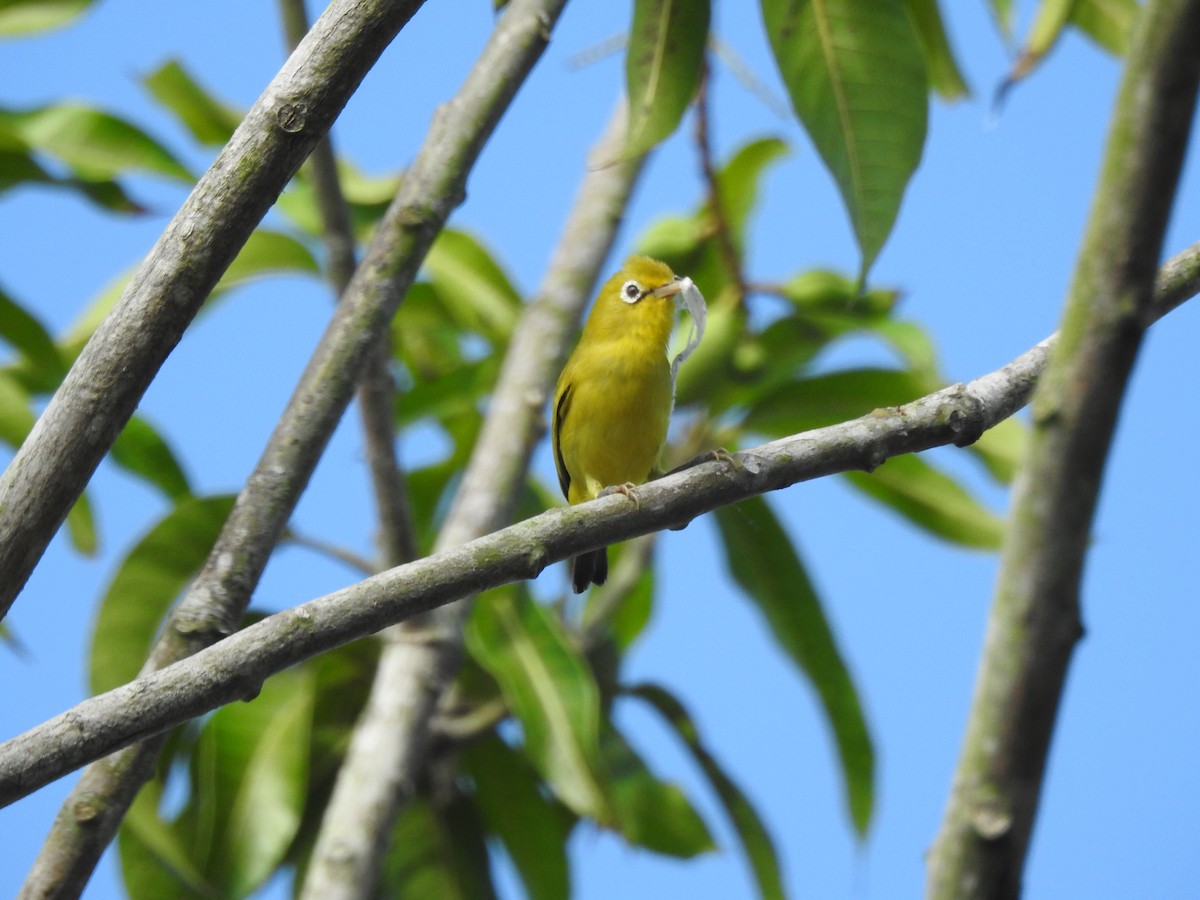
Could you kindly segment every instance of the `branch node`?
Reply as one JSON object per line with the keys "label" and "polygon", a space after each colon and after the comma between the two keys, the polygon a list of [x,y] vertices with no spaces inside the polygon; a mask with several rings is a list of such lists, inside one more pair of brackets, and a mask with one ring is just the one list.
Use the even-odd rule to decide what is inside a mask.
{"label": "branch node", "polygon": [[276,112],[276,122],[285,133],[296,134],[304,130],[308,122],[309,112],[307,104],[303,102],[292,102],[281,105]]}

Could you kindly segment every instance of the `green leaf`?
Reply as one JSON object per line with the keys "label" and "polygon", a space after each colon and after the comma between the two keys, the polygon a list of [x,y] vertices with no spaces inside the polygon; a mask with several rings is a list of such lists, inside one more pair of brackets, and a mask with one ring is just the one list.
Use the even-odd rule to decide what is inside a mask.
{"label": "green leaf", "polygon": [[405,900],[495,900],[496,894],[492,884],[487,849],[482,828],[470,807],[461,796],[456,796],[448,809],[435,809],[427,797],[417,797],[402,809],[392,834],[391,849],[385,860],[378,897],[401,897]]}
{"label": "green leaf", "polygon": [[720,508],[716,514],[730,573],[765,617],[777,641],[816,690],[836,740],[850,817],[860,837],[866,835],[873,811],[874,752],[859,698],[817,595],[797,552],[765,499],[757,496],[731,507]]}
{"label": "green leaf", "polygon": [[857,418],[879,408],[897,406],[918,398],[937,388],[926,376],[904,370],[882,369],[852,369],[786,382],[761,396],[750,409],[742,424],[744,429],[771,438],[776,438]]}
{"label": "green leaf", "polygon": [[488,250],[475,238],[461,231],[445,230],[436,239],[424,261],[431,283],[451,314],[462,328],[481,334],[496,344],[504,344],[510,335],[521,307],[521,297]]}
{"label": "green leaf", "polygon": [[716,848],[709,830],[686,796],[677,786],[659,780],[648,768],[642,759],[614,727],[604,729],[603,750],[610,781],[612,802],[616,812],[618,828],[629,842],[662,854],[687,860]]}
{"label": "green leaf", "polygon": [[209,94],[178,60],[172,59],[141,79],[143,85],[159,103],[176,116],[193,137],[201,144],[212,146],[225,145],[243,117],[240,112]]}
{"label": "green leaf", "polygon": [[144,418],[135,414],[126,425],[114,443],[111,452],[113,461],[128,471],[159,489],[168,499],[179,501],[187,498],[191,492],[187,477],[170,446]]}
{"label": "green leaf", "polygon": [[219,709],[203,727],[195,749],[192,800],[197,821],[213,824],[210,832],[193,843],[195,861],[208,880],[222,888],[225,894],[243,898],[262,885],[281,863],[299,827],[308,785],[308,753],[314,697],[312,671],[295,667],[266,680],[259,695],[249,702],[231,704]]}
{"label": "green leaf", "polygon": [[96,525],[88,496],[85,492],[76,501],[66,518],[66,524],[71,542],[77,551],[88,556],[94,555],[98,549],[98,539]]}
{"label": "green leaf", "polygon": [[645,153],[674,131],[695,94],[701,78],[711,14],[709,0],[635,0],[625,67],[629,114],[624,153],[631,157]]}
{"label": "green leaf", "polygon": [[0,440],[15,449],[21,445],[32,428],[36,419],[33,409],[30,395],[11,373],[0,369]]}
{"label": "green leaf", "polygon": [[969,88],[955,58],[945,30],[937,0],[907,0],[908,8],[920,39],[931,84],[935,91],[947,102],[969,97]]}
{"label": "green leaf", "polygon": [[102,599],[91,641],[89,683],[92,693],[98,694],[130,681],[136,677],[147,656],[160,623],[173,602],[203,564],[233,504],[234,496],[222,496],[187,499],[172,509],[133,547],[120,564]]}
{"label": "green leaf", "polygon": [[771,46],[794,108],[838,186],[850,215],[862,256],[860,281],[864,279],[894,224],[907,183],[920,161],[926,133],[928,90],[922,49],[904,0],[881,0],[867,5],[856,0],[761,0],[764,21]]}
{"label": "green leaf", "polygon": [[558,807],[542,794],[535,774],[524,758],[496,736],[491,735],[466,747],[462,759],[464,769],[474,782],[476,806],[487,828],[501,840],[521,879],[530,900],[566,900],[570,895],[570,878],[566,844],[570,822]]}
{"label": "green leaf", "polygon": [[690,751],[716,793],[733,826],[752,870],[758,889],[758,895],[766,900],[782,900],[786,895],[777,853],[771,837],[756,810],[737,784],[730,778],[701,740],[692,718],[679,700],[660,686],[644,684],[631,689],[627,692],[646,701],[669,723]]}
{"label": "green leaf", "polygon": [[965,546],[988,550],[998,549],[1002,541],[1005,521],[977,501],[951,477],[936,469],[914,454],[906,454],[890,459],[872,473],[850,472],[845,475],[857,488],[885,504],[912,522],[935,535]]}
{"label": "green leaf", "polygon": [[0,38],[19,36],[61,27],[67,24],[90,6],[93,0],[0,0]]}
{"label": "green leaf", "polygon": [[552,613],[531,599],[525,586],[510,586],[480,596],[466,627],[466,644],[473,657],[496,679],[511,710],[522,724],[527,754],[544,780],[561,800],[578,815],[591,817],[605,825],[613,820],[602,783],[599,758],[600,697],[588,664]]}
{"label": "green leaf", "polygon": [[1076,0],[1071,7],[1070,21],[1099,45],[1114,55],[1123,56],[1126,52],[1131,34],[1141,7],[1138,0]]}
{"label": "green leaf", "polygon": [[54,390],[65,375],[67,367],[51,336],[39,320],[0,289],[0,337],[23,355],[25,364],[21,369],[26,389],[32,392],[45,392]]}
{"label": "green leaf", "polygon": [[214,289],[212,297],[255,280],[277,274],[320,274],[320,266],[311,251],[296,239],[284,233],[258,228],[251,234]]}
{"label": "green leaf", "polygon": [[771,164],[788,155],[791,150],[784,141],[774,137],[753,140],[739,148],[717,174],[717,185],[720,192],[722,212],[735,245],[739,250],[743,247],[746,227],[750,213],[758,201],[763,176]]}
{"label": "green leaf", "polygon": [[162,820],[159,811],[163,790],[161,780],[155,778],[148,781],[138,793],[123,821],[117,839],[124,887],[131,900],[160,900],[173,897],[198,897],[213,896],[217,891],[196,868],[190,856],[188,843],[175,823]]}
{"label": "green leaf", "polygon": [[59,159],[80,177],[90,180],[108,179],[130,171],[148,172],[190,183],[193,179],[190,173],[169,151],[139,128],[111,114],[77,103],[60,103],[24,111],[0,110],[0,122],[14,130],[30,147]]}
{"label": "green leaf", "polygon": [[1012,39],[1013,31],[1013,0],[987,0],[991,9],[993,18],[1002,37],[1006,42]]}
{"label": "green leaf", "polygon": [[966,449],[979,458],[992,476],[1002,483],[1010,483],[1015,477],[1018,465],[1022,459],[1028,433],[1021,420],[1011,417],[1002,421],[984,433],[980,438]]}

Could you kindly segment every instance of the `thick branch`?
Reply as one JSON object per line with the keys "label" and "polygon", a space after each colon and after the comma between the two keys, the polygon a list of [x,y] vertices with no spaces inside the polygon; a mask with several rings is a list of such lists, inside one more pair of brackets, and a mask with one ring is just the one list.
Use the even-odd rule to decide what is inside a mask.
{"label": "thick branch", "polygon": [[[518,325],[463,481],[439,538],[437,549],[448,549],[492,531],[509,521],[534,448],[542,435],[546,400],[570,339],[612,243],[641,164],[640,160],[590,168],[538,296],[527,305]],[[386,632],[386,641],[368,703],[358,723],[325,815],[304,886],[304,898],[343,898],[371,896],[392,822],[400,805],[410,797],[427,748],[432,714],[458,666],[463,619],[470,606],[466,598]],[[622,106],[591,156],[592,160],[611,159],[625,139],[625,112]]]}
{"label": "thick branch", "polygon": [[[305,485],[350,399],[371,352],[388,325],[436,234],[463,197],[467,175],[490,133],[545,45],[552,16],[533,0],[511,4],[496,28],[505,40],[491,42],[457,97],[437,113],[428,135],[380,225],[250,479],[242,491],[204,567],[169,622],[143,671],[162,669],[233,632]],[[52,832],[25,885],[28,896],[40,896],[82,885],[119,823],[159,748],[153,741],[89,769],[60,810]]]}
{"label": "thick branch", "polygon": [[1127,383],[1145,329],[1154,317],[1153,277],[1190,130],[1200,78],[1200,0],[1154,0],[1141,11],[1113,118],[1102,174],[1069,297],[1059,341],[1033,403],[1034,432],[1015,487],[1013,505],[976,691],[952,794],[930,861],[928,895],[940,898],[1012,898],[1020,895],[1024,862],[1039,801],[1045,764],[1072,650],[1082,632],[1079,604],[1080,581],[1106,458]]}
{"label": "thick branch", "polygon": [[423,0],[335,0],[263,93],[143,261],[115,307],[94,334],[0,480],[0,618],[6,613],[53,535],[213,286],[385,47]]}
{"label": "thick branch", "polygon": [[[874,468],[892,456],[948,444],[965,445],[1027,403],[1055,340],[1048,338],[1002,368],[967,384],[954,385],[903,406],[878,410],[856,420],[775,441],[735,455],[740,464],[709,463],[640,487],[637,507],[620,495],[554,510],[461,546],[380,574],[249,626],[190,658],[85,702],[0,745],[0,805],[6,805],[92,760],[230,702],[254,695],[263,680],[284,668],[470,594],[516,580],[535,577],[549,564],[586,550],[666,528],[679,527],[701,514],[761,493],[841,471]],[[1200,291],[1200,244],[1165,266],[1156,297],[1176,298]]]}

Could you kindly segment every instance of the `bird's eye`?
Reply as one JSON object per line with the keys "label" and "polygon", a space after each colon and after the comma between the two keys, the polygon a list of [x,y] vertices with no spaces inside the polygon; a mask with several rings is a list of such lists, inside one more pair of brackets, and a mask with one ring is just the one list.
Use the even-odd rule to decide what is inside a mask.
{"label": "bird's eye", "polygon": [[638,302],[642,297],[644,292],[640,284],[635,281],[626,281],[622,287],[621,292],[621,297],[624,302],[632,304]]}

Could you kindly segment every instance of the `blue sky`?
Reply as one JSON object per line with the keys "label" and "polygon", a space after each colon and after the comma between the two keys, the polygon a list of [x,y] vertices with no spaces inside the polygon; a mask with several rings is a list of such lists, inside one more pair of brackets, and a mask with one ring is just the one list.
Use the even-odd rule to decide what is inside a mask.
{"label": "blue sky", "polygon": [[[685,699],[704,736],[768,819],[794,896],[892,898],[921,893],[924,857],[942,814],[975,675],[997,558],[955,548],[916,531],[833,478],[772,495],[809,565],[865,702],[879,757],[877,816],[868,840],[857,844],[842,807],[837,760],[815,699],[725,576],[713,529],[704,519],[660,542],[661,592],[649,634],[630,662],[629,677],[664,683]],[[1186,305],[1151,330],[1135,372],[1108,468],[1084,584],[1085,636],[1070,672],[1027,873],[1027,897],[1191,897],[1200,878],[1198,838],[1200,710],[1193,697],[1200,670],[1200,575],[1193,563],[1200,489],[1187,449],[1200,444],[1193,389],[1199,313]],[[1119,72],[1118,62],[1072,35],[994,118],[989,96],[1009,63],[982,1],[942,4],[975,99],[932,109],[926,154],[872,277],[903,289],[905,313],[933,335],[948,379],[967,380],[999,366],[1055,329],[1087,213]],[[282,45],[272,3],[165,4],[108,0],[68,30],[0,48],[0,104],[20,107],[70,95],[128,115],[200,167],[206,162],[138,87],[137,78],[171,57],[180,57],[210,90],[248,106],[279,67]],[[234,491],[249,472],[328,317],[329,300],[321,286],[289,278],[247,288],[189,330],[141,405],[172,439],[199,491]],[[453,223],[480,234],[524,291],[535,288],[573,196],[586,149],[605,123],[623,78],[618,56],[576,69],[570,58],[627,27],[629,5],[579,2],[569,7],[544,58],[484,153]],[[57,538],[10,615],[30,658],[0,652],[0,739],[16,734],[83,698],[82,660],[95,601],[121,554],[164,510],[157,497],[106,463],[92,485],[104,541],[100,558],[84,561]],[[133,189],[155,212],[139,220],[114,220],[65,196],[23,189],[0,198],[0,281],[56,330],[67,326],[92,295],[142,256],[183,196],[175,186],[136,181]],[[391,171],[410,160],[436,105],[452,95],[491,28],[490,3],[430,2],[372,72],[336,127],[337,146],[370,172]],[[858,263],[850,229],[831,182],[796,123],[780,119],[720,68],[716,74],[715,144],[722,156],[750,138],[777,133],[795,149],[770,175],[748,245],[749,272],[760,281],[823,265],[853,272]],[[660,773],[684,783],[710,822],[724,851],[689,863],[667,862],[585,829],[573,844],[576,896],[735,898],[751,890],[747,870],[699,773],[655,720],[630,708],[620,721]],[[296,514],[296,527],[366,549],[373,529],[356,421],[348,416]],[[651,161],[618,242],[617,258],[654,217],[693,208],[701,194],[689,125]],[[0,811],[0,896],[15,893],[72,778]],[[347,583],[349,572],[289,548],[275,558],[254,601],[260,608],[280,609]],[[781,97],[756,11],[718,2],[715,29]],[[1200,155],[1192,148],[1167,242],[1167,254],[1200,239]],[[933,452],[999,510],[1007,499],[955,450]],[[853,342],[832,353],[828,365],[889,362],[875,346]],[[120,896],[111,857],[89,886],[89,898]],[[411,463],[434,451],[417,443],[402,449]],[[535,464],[552,481],[548,450],[542,447]],[[1029,2],[1016,4],[1022,25],[1032,12]]]}

